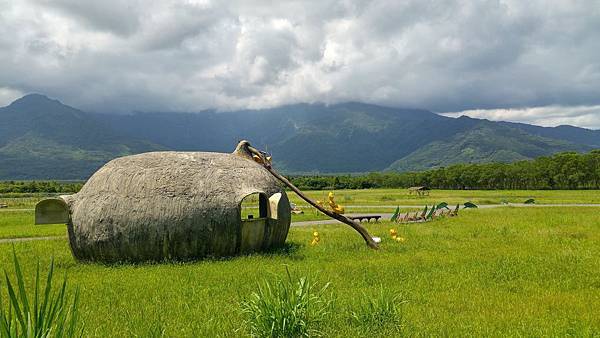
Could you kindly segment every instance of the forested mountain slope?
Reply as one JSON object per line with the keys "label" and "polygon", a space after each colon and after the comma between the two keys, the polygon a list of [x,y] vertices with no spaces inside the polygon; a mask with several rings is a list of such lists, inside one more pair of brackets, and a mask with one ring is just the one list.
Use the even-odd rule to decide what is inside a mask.
{"label": "forested mountain slope", "polygon": [[226,112],[204,111],[197,113],[139,113],[124,115],[87,113],[38,94],[32,93],[0,109],[0,179],[85,179],[104,163],[115,157],[154,150],[213,151],[231,152],[240,139],[248,139],[257,147],[271,152],[278,168],[288,173],[340,173],[391,170],[419,170],[462,162],[512,162],[567,150],[586,151],[598,146],[597,131],[565,126],[550,128],[475,119],[466,117],[452,118],[438,115],[425,110],[393,108],[355,102],[330,105],[318,104],[296,104],[269,109]]}

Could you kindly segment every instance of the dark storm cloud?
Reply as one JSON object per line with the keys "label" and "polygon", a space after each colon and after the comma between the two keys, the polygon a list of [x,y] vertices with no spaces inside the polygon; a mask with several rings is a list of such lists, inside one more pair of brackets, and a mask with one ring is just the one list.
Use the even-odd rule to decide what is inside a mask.
{"label": "dark storm cloud", "polygon": [[335,102],[351,100],[398,106],[410,106],[457,114],[461,112],[482,117],[542,123],[576,123],[590,127],[600,127],[600,57],[600,5],[595,1],[287,1],[125,1],[25,0],[17,2],[0,0],[0,104],[26,92],[42,92],[85,109],[101,111],[163,110],[196,111],[213,106],[220,109],[255,108],[298,102]]}

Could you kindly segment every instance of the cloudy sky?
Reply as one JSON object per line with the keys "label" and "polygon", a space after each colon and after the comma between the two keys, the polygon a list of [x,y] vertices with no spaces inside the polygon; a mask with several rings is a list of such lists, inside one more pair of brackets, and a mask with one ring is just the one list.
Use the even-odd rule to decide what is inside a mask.
{"label": "cloudy sky", "polygon": [[0,106],[24,94],[34,92],[42,93],[84,110],[107,112],[149,111],[197,111],[208,108],[229,109],[267,107],[300,102],[322,102],[361,101],[392,106],[423,108],[442,113],[553,125],[568,124],[600,129],[600,1],[556,1],[519,0],[497,1],[326,1],[223,1],[111,0],[93,1],[71,0],[0,0]]}

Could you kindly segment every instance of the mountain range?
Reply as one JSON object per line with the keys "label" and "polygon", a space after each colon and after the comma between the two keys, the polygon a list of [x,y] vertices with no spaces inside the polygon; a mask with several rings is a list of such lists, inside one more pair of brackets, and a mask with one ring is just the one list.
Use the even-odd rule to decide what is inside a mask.
{"label": "mountain range", "polygon": [[420,170],[463,162],[477,163],[495,161],[507,162],[528,159],[563,151],[587,151],[600,147],[600,131],[569,126],[543,127],[519,123],[497,122],[466,117],[454,118],[439,115],[426,110],[393,108],[356,102],[350,102],[330,105],[318,104],[297,104],[268,109],[219,112],[208,110],[195,113],[135,113],[127,115],[87,113],[38,94],[29,94],[0,109],[0,179],[85,179],[104,163],[115,157],[149,151],[166,150],[231,152],[240,139],[247,139],[258,148],[272,153],[276,167],[286,173],[345,173],[390,170],[405,171]]}

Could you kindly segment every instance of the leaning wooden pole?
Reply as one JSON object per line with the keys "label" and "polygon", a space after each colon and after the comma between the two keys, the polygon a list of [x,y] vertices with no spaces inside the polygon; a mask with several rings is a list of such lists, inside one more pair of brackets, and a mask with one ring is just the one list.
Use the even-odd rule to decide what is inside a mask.
{"label": "leaning wooden pole", "polygon": [[343,215],[332,212],[324,208],[315,202],[305,195],[296,187],[284,177],[279,174],[271,167],[264,167],[274,176],[295,192],[299,196],[308,203],[322,212],[328,216],[340,221],[349,225],[358,232],[363,238],[368,246],[373,249],[377,249],[379,248],[377,244],[369,233],[367,229],[357,222]]}
{"label": "leaning wooden pole", "polygon": [[[379,249],[378,244],[374,241],[372,236],[369,234],[368,230],[359,223],[341,214],[335,213],[324,208],[312,200],[304,194],[286,178],[273,169],[271,165],[270,160],[265,158],[261,152],[254,148],[246,141],[241,141],[240,146],[244,142],[247,150],[251,153],[256,161],[261,164],[275,177],[297,194],[298,196],[317,209],[328,216],[346,224],[350,226],[360,234],[366,242],[367,246],[373,249]],[[237,148],[240,148],[239,144]]]}

